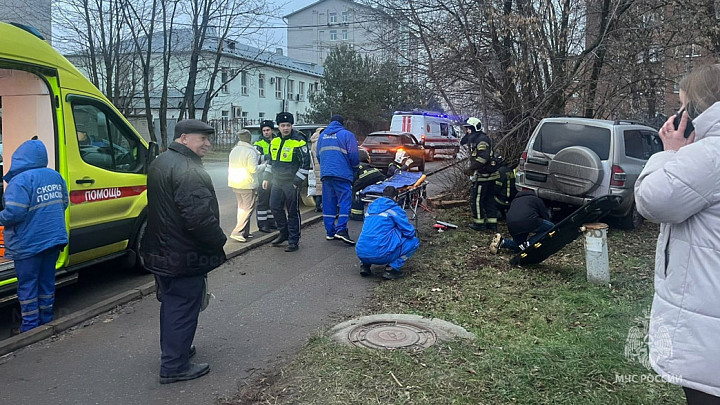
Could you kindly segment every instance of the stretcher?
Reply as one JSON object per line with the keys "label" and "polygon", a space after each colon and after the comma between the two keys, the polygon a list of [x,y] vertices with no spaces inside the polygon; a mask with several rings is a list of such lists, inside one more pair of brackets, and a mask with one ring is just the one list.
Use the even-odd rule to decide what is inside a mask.
{"label": "stretcher", "polygon": [[511,258],[510,263],[513,265],[521,265],[538,264],[555,253],[574,240],[582,234],[581,228],[583,224],[596,222],[605,216],[621,204],[622,197],[613,195],[607,195],[595,198],[582,206],[567,217],[557,224],[532,246],[528,246],[525,250]]}
{"label": "stretcher", "polygon": [[357,192],[359,199],[365,203],[369,203],[382,196],[383,190],[388,186],[394,186],[398,191],[398,204],[404,209],[409,209],[412,213],[410,220],[414,221],[416,229],[418,225],[418,217],[417,213],[418,207],[424,207],[423,202],[427,196],[426,189],[428,183],[426,179],[428,177],[421,172],[398,171],[391,177],[381,182],[368,186]]}

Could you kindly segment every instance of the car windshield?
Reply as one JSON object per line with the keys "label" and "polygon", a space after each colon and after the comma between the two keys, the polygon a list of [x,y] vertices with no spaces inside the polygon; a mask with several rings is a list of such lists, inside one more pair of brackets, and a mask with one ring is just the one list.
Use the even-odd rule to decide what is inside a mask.
{"label": "car windshield", "polygon": [[401,138],[397,136],[385,135],[369,135],[362,144],[367,145],[377,145],[381,144],[396,145],[401,144]]}
{"label": "car windshield", "polygon": [[541,127],[533,145],[533,149],[540,152],[550,154],[555,154],[566,147],[577,146],[581,146],[589,148],[595,152],[601,160],[607,160],[609,156],[611,137],[610,129],[574,123],[565,123],[547,122]]}

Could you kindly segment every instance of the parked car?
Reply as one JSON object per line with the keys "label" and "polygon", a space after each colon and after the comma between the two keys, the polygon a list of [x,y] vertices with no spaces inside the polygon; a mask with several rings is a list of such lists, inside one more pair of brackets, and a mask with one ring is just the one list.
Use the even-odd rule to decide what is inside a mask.
{"label": "parked car", "polygon": [[543,119],[535,129],[520,160],[516,183],[518,190],[531,189],[551,207],[577,207],[600,195],[619,195],[623,197],[623,203],[609,215],[618,218],[618,225],[625,229],[634,229],[642,223],[643,219],[635,208],[633,191],[635,183],[643,167],[651,155],[664,149],[656,129],[634,122],[562,117]]}
{"label": "parked car", "polygon": [[371,166],[376,167],[386,172],[389,164],[393,161],[398,150],[404,150],[413,161],[411,168],[416,168],[420,171],[424,171],[425,167],[425,149],[422,143],[418,141],[413,134],[405,132],[385,131],[378,131],[370,134],[366,137],[361,146],[362,148],[366,149],[370,156]]}
{"label": "parked car", "polygon": [[447,117],[447,115],[424,112],[407,112],[395,111],[391,121],[390,131],[407,132],[413,134],[418,141],[424,145],[425,151],[425,160],[429,161],[433,161],[436,154],[443,154],[450,155],[455,158],[460,149],[460,138],[465,132],[458,132],[452,120]]}

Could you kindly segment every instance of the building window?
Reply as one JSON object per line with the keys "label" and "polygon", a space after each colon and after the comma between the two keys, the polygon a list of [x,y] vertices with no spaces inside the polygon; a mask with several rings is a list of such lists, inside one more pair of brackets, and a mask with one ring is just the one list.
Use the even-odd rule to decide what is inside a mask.
{"label": "building window", "polygon": [[298,101],[304,101],[305,97],[305,82],[300,81],[298,84]]}
{"label": "building window", "polygon": [[341,14],[341,18],[343,23],[348,23],[349,21],[349,15],[348,11],[343,11]]}
{"label": "building window", "polygon": [[223,119],[227,119],[229,116],[229,111],[227,110],[222,110],[221,113],[221,115]]}
{"label": "building window", "polygon": [[225,68],[224,67],[221,71],[221,92],[223,93],[227,93],[229,92],[227,83],[229,78],[229,69]]}
{"label": "building window", "polygon": [[258,116],[260,121],[264,120],[265,118],[265,112],[259,112]]}
{"label": "building window", "polygon": [[282,78],[280,77],[276,77],[275,80],[275,95],[276,99],[282,99]]}
{"label": "building window", "polygon": [[259,74],[258,82],[259,96],[260,97],[264,98],[265,96],[265,91],[264,87],[265,83],[265,75],[263,74]]}
{"label": "building window", "polygon": [[248,95],[247,74],[247,72],[243,71],[240,73],[241,89],[241,95]]}
{"label": "building window", "polygon": [[294,100],[295,98],[293,94],[294,92],[294,80],[287,80],[287,99],[290,100]]}
{"label": "building window", "polygon": [[345,29],[341,31],[341,36],[342,40],[348,40],[348,30]]}
{"label": "building window", "polygon": [[247,124],[248,120],[248,112],[246,111],[242,111],[241,116],[242,121],[242,125],[245,126]]}
{"label": "building window", "polygon": [[338,22],[337,19],[337,13],[329,13],[328,22],[332,24]]}
{"label": "building window", "polygon": [[329,34],[331,42],[332,41],[337,41],[337,30],[330,30]]}

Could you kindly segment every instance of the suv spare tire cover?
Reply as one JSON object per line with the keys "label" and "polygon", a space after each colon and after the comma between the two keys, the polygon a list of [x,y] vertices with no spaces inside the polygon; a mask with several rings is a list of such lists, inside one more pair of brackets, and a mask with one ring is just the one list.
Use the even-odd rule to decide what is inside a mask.
{"label": "suv spare tire cover", "polygon": [[572,146],[560,150],[549,164],[548,171],[554,185],[557,190],[570,195],[581,195],[589,193],[599,186],[603,177],[603,173],[602,162],[596,153],[589,148],[580,146]]}

